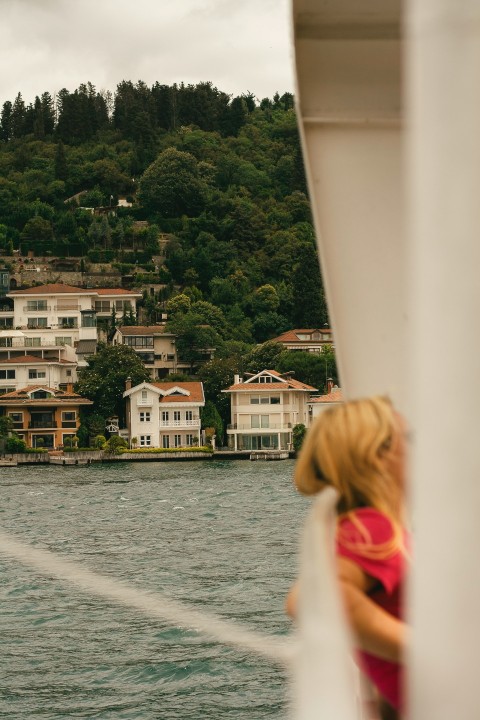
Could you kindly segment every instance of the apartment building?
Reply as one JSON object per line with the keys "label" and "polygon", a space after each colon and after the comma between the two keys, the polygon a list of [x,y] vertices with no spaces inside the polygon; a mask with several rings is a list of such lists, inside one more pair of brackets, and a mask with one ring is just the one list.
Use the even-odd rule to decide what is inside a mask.
{"label": "apartment building", "polygon": [[190,369],[189,363],[179,363],[176,345],[176,335],[165,331],[165,326],[159,325],[151,326],[123,326],[118,328],[113,338],[113,344],[126,344],[134,350],[144,365],[150,372],[152,380],[164,379],[168,374]]}

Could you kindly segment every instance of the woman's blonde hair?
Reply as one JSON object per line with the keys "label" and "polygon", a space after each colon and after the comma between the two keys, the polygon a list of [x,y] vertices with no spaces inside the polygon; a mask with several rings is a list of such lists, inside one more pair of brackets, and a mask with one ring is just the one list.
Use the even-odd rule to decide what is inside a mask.
{"label": "woman's blonde hair", "polygon": [[[386,515],[392,521],[394,540],[396,545],[401,523],[401,489],[386,467],[385,460],[391,446],[393,437],[398,430],[398,422],[394,408],[388,399],[382,396],[350,401],[324,411],[314,422],[308,431],[295,468],[295,484],[299,491],[307,495],[315,494],[328,485],[332,486],[339,492],[338,513],[354,516],[354,511],[362,507],[374,508]],[[370,544],[365,536],[365,545]],[[358,521],[353,517],[354,522],[358,525]]]}

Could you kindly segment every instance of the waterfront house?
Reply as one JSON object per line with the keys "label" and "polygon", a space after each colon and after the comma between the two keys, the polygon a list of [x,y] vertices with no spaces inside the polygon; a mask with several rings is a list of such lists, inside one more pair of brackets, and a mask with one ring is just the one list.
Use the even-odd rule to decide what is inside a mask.
{"label": "waterfront house", "polygon": [[308,399],[317,389],[292,378],[289,374],[281,374],[273,370],[264,370],[243,381],[237,374],[233,384],[222,392],[230,394],[231,401],[231,423],[227,428],[228,445],[232,450],[292,449],[292,428],[298,424],[309,425]]}
{"label": "waterfront house", "polygon": [[130,443],[135,437],[139,447],[157,447],[166,448],[187,447],[199,444],[201,436],[201,427],[200,410],[205,404],[202,382],[161,382],[143,383],[131,388],[131,381],[127,380],[125,393],[127,426]]}
{"label": "waterfront house", "polygon": [[155,325],[151,326],[120,326],[113,337],[113,344],[122,344],[127,345],[133,349],[151,375],[152,380],[162,379],[172,373],[189,368],[189,364],[178,361],[175,335],[166,331],[164,325]]}
{"label": "waterfront house", "polygon": [[327,383],[327,393],[320,396],[314,396],[309,399],[308,403],[310,419],[313,421],[320,414],[330,407],[334,407],[344,402],[342,390],[329,379]]}
{"label": "waterfront house", "polygon": [[277,337],[272,339],[272,342],[277,342],[283,345],[287,350],[299,350],[309,352],[321,352],[325,346],[331,347],[333,343],[333,337],[331,329],[327,327],[322,328],[306,329],[296,329],[287,331]]}
{"label": "waterfront house", "polygon": [[80,408],[93,405],[93,402],[73,392],[72,385],[68,384],[67,391],[49,387],[44,384],[31,385],[16,391],[5,394],[0,397],[0,414],[11,418],[14,430],[26,443],[28,447],[33,448],[40,447],[54,449],[64,445],[66,439],[76,437],[80,422]]}

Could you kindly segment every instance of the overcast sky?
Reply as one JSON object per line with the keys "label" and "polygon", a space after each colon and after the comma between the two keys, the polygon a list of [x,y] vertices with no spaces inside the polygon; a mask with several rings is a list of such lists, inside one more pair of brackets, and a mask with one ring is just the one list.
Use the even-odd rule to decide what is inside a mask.
{"label": "overcast sky", "polygon": [[19,90],[27,104],[44,91],[53,93],[63,88],[73,91],[80,83],[91,81],[99,90],[114,89],[121,80],[142,80],[151,85],[158,80],[161,84],[211,82],[219,89],[233,95],[251,91],[259,98],[293,90],[289,28],[289,0],[0,0],[0,60],[2,71],[0,78],[0,103],[14,99]]}

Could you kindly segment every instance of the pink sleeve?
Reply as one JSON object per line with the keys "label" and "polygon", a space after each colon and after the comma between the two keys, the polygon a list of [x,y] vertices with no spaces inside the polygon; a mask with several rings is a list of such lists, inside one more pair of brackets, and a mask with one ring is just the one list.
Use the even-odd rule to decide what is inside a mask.
{"label": "pink sleeve", "polygon": [[[348,517],[339,519],[339,531],[337,535],[336,551],[339,556],[350,559],[356,564],[368,575],[378,580],[389,595],[393,592],[401,581],[403,558],[400,550],[386,557],[372,558],[365,555],[365,547],[366,537]],[[380,512],[370,508],[362,508],[355,512],[356,519],[365,529],[369,544],[372,549],[390,541],[393,536],[393,530],[390,520]]]}

